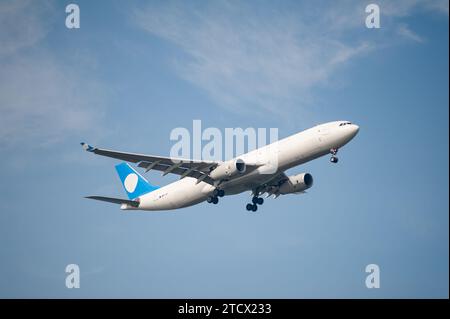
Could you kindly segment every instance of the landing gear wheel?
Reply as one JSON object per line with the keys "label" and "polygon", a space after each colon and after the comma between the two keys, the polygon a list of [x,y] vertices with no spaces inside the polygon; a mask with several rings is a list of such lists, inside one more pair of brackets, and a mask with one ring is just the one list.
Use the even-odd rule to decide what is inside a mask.
{"label": "landing gear wheel", "polygon": [[256,204],[253,204],[252,207],[252,211],[255,212],[256,212],[258,208]]}
{"label": "landing gear wheel", "polygon": [[337,154],[338,150],[337,148],[333,148],[329,150],[331,151],[330,152],[333,156]]}
{"label": "landing gear wheel", "polygon": [[218,197],[223,197],[225,195],[225,191],[221,189],[219,189],[218,192]]}
{"label": "landing gear wheel", "polygon": [[216,190],[215,188],[212,194],[213,197],[217,197],[219,193],[219,189],[216,188]]}
{"label": "landing gear wheel", "polygon": [[213,196],[209,196],[206,201],[209,203],[217,204],[219,200],[218,201],[218,197]]}
{"label": "landing gear wheel", "polygon": [[333,155],[330,159],[331,162],[334,163],[338,163],[338,158],[334,156]]}
{"label": "landing gear wheel", "polygon": [[334,148],[330,149],[330,152],[332,155],[330,159],[330,160],[332,163],[336,163],[338,162],[338,158],[334,155],[336,155],[338,151],[338,148]]}
{"label": "landing gear wheel", "polygon": [[262,205],[264,203],[264,199],[259,197],[254,196],[252,199],[252,203],[255,205]]}
{"label": "landing gear wheel", "polygon": [[253,205],[249,203],[249,204],[246,205],[246,207],[247,211],[251,211],[253,207]]}

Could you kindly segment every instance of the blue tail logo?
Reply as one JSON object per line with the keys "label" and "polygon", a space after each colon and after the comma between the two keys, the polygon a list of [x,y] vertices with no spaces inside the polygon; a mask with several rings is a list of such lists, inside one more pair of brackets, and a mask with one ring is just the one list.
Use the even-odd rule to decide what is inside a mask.
{"label": "blue tail logo", "polygon": [[117,172],[119,176],[123,186],[130,200],[136,199],[138,197],[142,195],[153,191],[159,188],[159,187],[151,185],[149,182],[136,171],[127,163],[122,163],[115,166]]}

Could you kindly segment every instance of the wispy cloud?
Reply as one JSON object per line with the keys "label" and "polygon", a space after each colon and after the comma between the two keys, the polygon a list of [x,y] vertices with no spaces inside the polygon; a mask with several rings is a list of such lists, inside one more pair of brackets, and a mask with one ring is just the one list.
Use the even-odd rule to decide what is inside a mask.
{"label": "wispy cloud", "polygon": [[[237,112],[252,112],[264,110],[276,113],[281,113],[294,107],[306,106],[305,100],[309,99],[311,88],[326,84],[339,68],[376,48],[377,44],[367,39],[364,23],[365,15],[364,4],[359,1],[319,2],[272,7],[267,10],[241,2],[223,1],[211,3],[201,8],[176,1],[166,5],[152,5],[135,11],[134,18],[139,27],[153,35],[175,44],[186,55],[174,61],[174,68],[179,76],[204,90],[217,104]],[[406,16],[422,5],[435,10],[442,10],[442,1],[400,1],[382,3],[382,13],[387,20],[392,20],[396,16]],[[417,41],[422,38],[405,27],[398,30],[401,34]]]}
{"label": "wispy cloud", "polygon": [[28,1],[16,2],[8,1],[0,4],[0,113],[0,146],[6,146],[21,142],[27,142],[40,146],[51,144],[73,134],[89,130],[98,125],[104,90],[101,83],[86,78],[83,73],[83,63],[77,63],[72,67],[70,63],[60,58],[49,48],[45,44],[45,39],[49,32],[51,24],[47,25],[54,19],[55,11],[51,1]]}
{"label": "wispy cloud", "polygon": [[53,8],[50,2],[45,0],[38,3],[27,0],[22,1],[5,1],[0,3],[0,57],[13,54],[22,49],[34,45],[43,39],[48,32],[49,25],[49,21],[48,17],[51,16]]}
{"label": "wispy cloud", "polygon": [[97,91],[99,84],[88,80],[83,80],[76,70],[62,65],[45,55],[38,58],[35,54],[32,58],[26,57],[14,58],[7,64],[2,66],[2,71],[0,75],[0,108],[2,115],[0,119],[0,144],[7,144],[21,142],[28,140],[35,142],[40,146],[51,144],[75,133],[88,130],[93,127],[98,119],[98,105],[102,103]]}
{"label": "wispy cloud", "polygon": [[448,15],[449,11],[449,4],[447,0],[394,0],[396,1],[388,0],[381,0],[376,2],[381,6],[383,15],[390,17],[403,17],[411,15],[417,11],[426,11],[439,13],[443,14]]}
{"label": "wispy cloud", "polygon": [[423,43],[424,41],[424,39],[409,28],[408,25],[404,24],[402,24],[398,26],[397,33],[402,36],[406,38],[419,43]]}
{"label": "wispy cloud", "polygon": [[427,4],[429,9],[430,8],[431,10],[435,10],[447,15],[448,17],[449,13],[449,1],[445,0],[439,0],[435,1],[429,1]]}
{"label": "wispy cloud", "polygon": [[197,10],[182,4],[156,8],[152,6],[136,13],[136,20],[143,29],[177,45],[189,56],[185,59],[176,61],[175,66],[181,77],[205,90],[216,102],[235,111],[250,110],[268,110],[274,113],[300,102],[299,97],[306,95],[309,88],[327,80],[336,68],[350,59],[369,50],[371,45],[365,41],[346,43],[335,39],[332,34],[320,29],[313,30],[302,22],[298,17],[287,12],[254,12],[252,8],[239,4],[221,1],[220,5],[214,5],[202,10]]}

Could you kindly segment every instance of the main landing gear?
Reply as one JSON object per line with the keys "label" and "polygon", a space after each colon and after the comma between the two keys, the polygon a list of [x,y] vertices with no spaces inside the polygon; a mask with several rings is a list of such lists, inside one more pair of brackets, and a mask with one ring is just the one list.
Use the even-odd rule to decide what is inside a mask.
{"label": "main landing gear", "polygon": [[257,204],[258,205],[262,205],[264,203],[264,199],[260,197],[256,196],[255,195],[252,199],[252,203],[248,203],[246,206],[247,211],[249,211],[256,212],[258,208]]}
{"label": "main landing gear", "polygon": [[218,196],[219,197],[223,197],[225,194],[224,190],[215,188],[212,194],[212,196],[207,197],[207,202],[210,203],[217,204],[219,200]]}
{"label": "main landing gear", "polygon": [[338,159],[335,155],[337,154],[338,150],[337,148],[333,148],[329,150],[331,151],[330,152],[332,155],[330,159],[331,162],[334,163],[338,163]]}

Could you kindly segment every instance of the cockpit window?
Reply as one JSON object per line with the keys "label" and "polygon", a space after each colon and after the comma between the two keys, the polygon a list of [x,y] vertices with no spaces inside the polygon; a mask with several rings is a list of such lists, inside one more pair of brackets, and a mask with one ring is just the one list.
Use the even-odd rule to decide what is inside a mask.
{"label": "cockpit window", "polygon": [[342,122],[344,123],[340,123],[339,126],[351,125],[353,123],[349,122]]}

